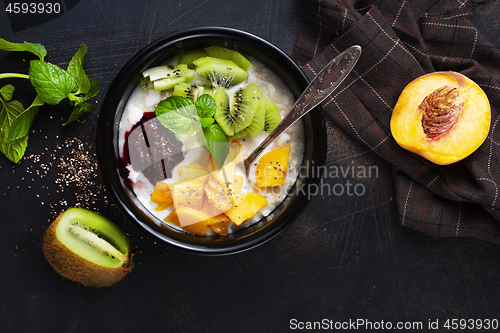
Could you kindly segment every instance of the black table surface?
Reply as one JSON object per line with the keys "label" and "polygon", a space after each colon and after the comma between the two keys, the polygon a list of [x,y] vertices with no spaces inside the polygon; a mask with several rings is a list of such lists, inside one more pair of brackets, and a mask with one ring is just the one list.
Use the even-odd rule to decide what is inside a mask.
{"label": "black table surface", "polygon": [[[328,124],[328,167],[375,167],[379,172],[368,179],[351,175],[325,180],[332,186],[349,182],[366,191],[361,195],[315,195],[301,216],[279,236],[253,250],[231,256],[207,257],[185,253],[154,241],[129,222],[108,196],[98,169],[88,173],[85,178],[73,179],[67,165],[71,159],[86,159],[87,171],[96,166],[95,131],[100,105],[112,80],[126,61],[147,44],[170,32],[194,26],[224,26],[242,29],[268,40],[290,55],[301,24],[300,1],[241,0],[237,2],[185,0],[157,1],[66,1],[59,15],[20,14],[8,16],[4,7],[0,6],[0,37],[15,42],[40,42],[49,50],[46,60],[65,67],[82,42],[88,46],[85,68],[89,77],[100,81],[101,91],[92,101],[96,107],[79,122],[65,127],[61,125],[68,116],[68,105],[42,107],[32,127],[25,158],[15,165],[0,155],[0,210],[1,214],[0,253],[0,332],[283,332],[314,322],[323,323],[309,331],[334,331],[335,324],[363,320],[373,323],[422,323],[425,332],[429,323],[439,321],[440,331],[448,331],[443,324],[449,319],[481,319],[500,320],[500,246],[482,241],[462,238],[445,239],[431,237],[401,226],[398,219],[389,165],[364,147],[345,135],[333,124]],[[133,271],[115,286],[98,289],[87,288],[59,276],[44,259],[41,245],[44,232],[58,212],[70,206],[80,206],[94,209],[113,220],[129,234],[131,242],[138,250]],[[500,48],[500,1],[487,1],[477,7],[473,22],[490,41]],[[30,55],[1,52],[0,72],[26,72]],[[22,80],[10,80],[17,88],[15,97],[19,99],[33,97]]]}

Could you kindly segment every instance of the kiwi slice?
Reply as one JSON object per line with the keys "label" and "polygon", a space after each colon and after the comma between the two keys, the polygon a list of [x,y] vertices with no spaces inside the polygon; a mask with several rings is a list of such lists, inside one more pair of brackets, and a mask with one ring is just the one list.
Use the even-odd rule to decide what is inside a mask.
{"label": "kiwi slice", "polygon": [[250,61],[237,51],[222,47],[218,46],[212,46],[204,49],[208,55],[208,56],[227,60],[231,60],[244,70],[248,70],[252,65]]}
{"label": "kiwi slice", "polygon": [[261,94],[256,84],[251,84],[236,91],[233,96],[231,110],[234,120],[234,133],[237,133],[246,128],[251,124],[254,118],[259,106],[259,98]]}
{"label": "kiwi slice", "polygon": [[264,102],[266,108],[265,117],[264,127],[263,130],[267,132],[272,132],[276,126],[280,123],[282,119],[281,116],[279,109],[269,98],[262,94],[261,93],[261,97]]}
{"label": "kiwi slice", "polygon": [[207,86],[205,85],[204,87],[203,94],[208,94],[212,96],[212,98],[215,92],[212,86]]}
{"label": "kiwi slice", "polygon": [[174,87],[173,95],[176,96],[180,96],[185,97],[191,99],[194,103],[198,98],[198,97],[204,94],[204,87],[203,87],[199,85],[191,84],[183,82],[178,84]]}
{"label": "kiwi slice", "polygon": [[196,67],[196,71],[205,78],[212,82],[214,84],[225,88],[229,88],[246,80],[248,76],[248,72],[239,67],[237,64],[230,60],[226,60],[212,57],[203,57],[193,61]]}
{"label": "kiwi slice", "polygon": [[231,141],[243,138],[248,135],[246,129],[243,130],[227,138]]}
{"label": "kiwi slice", "polygon": [[195,71],[188,68],[187,64],[180,64],[175,66],[159,66],[151,68],[147,70],[142,73],[142,77],[141,84],[147,87],[156,91],[172,89],[178,84],[184,82],[188,82],[194,78]]}
{"label": "kiwi slice", "polygon": [[47,230],[44,237],[43,248],[44,254],[47,260],[54,269],[63,276],[86,286],[97,287],[109,286],[121,280],[133,267],[132,258],[133,254],[130,249],[130,244],[127,236],[119,227],[101,215],[82,208],[71,208],[60,214]]}
{"label": "kiwi slice", "polygon": [[222,129],[226,135],[231,136],[234,134],[234,119],[232,113],[230,109],[229,97],[225,89],[220,88],[215,90],[213,97],[216,103],[216,111],[214,115],[215,119]]}
{"label": "kiwi slice", "polygon": [[248,133],[253,140],[262,130],[263,130],[265,125],[266,107],[266,103],[262,97],[260,97],[264,95],[260,94],[261,95],[257,97],[258,99],[258,107],[252,122],[246,129],[247,135]]}
{"label": "kiwi slice", "polygon": [[258,109],[260,92],[256,84],[252,84],[236,91],[232,96],[228,96],[226,90],[222,88],[218,88],[214,94],[214,99],[217,106],[214,118],[221,127],[227,136],[232,136],[248,127],[252,122]]}
{"label": "kiwi slice", "polygon": [[200,50],[195,50],[184,53],[179,57],[179,59],[178,63],[181,64],[185,64],[189,67],[187,68],[193,69],[196,67],[193,63],[193,60],[204,57],[208,56],[207,52],[202,49],[198,49]]}

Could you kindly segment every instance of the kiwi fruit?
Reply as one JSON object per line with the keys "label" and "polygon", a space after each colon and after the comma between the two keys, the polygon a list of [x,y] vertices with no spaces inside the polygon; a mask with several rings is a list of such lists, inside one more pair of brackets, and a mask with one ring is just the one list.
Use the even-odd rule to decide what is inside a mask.
{"label": "kiwi fruit", "polygon": [[184,82],[188,82],[194,78],[195,71],[191,69],[190,70],[186,64],[179,64],[175,66],[159,66],[151,68],[143,72],[142,75],[141,84],[149,89],[157,91],[172,89],[178,84]]}
{"label": "kiwi fruit", "polygon": [[214,118],[222,129],[226,135],[230,136],[234,135],[234,121],[230,107],[229,97],[225,89],[220,88],[215,90],[213,97],[216,103],[216,111],[214,115]]}
{"label": "kiwi fruit", "polygon": [[175,85],[173,93],[174,96],[180,96],[185,97],[190,99],[194,102],[196,102],[197,98],[203,94],[204,94],[204,87],[200,85],[191,84],[183,82],[176,85]]}
{"label": "kiwi fruit", "polygon": [[133,254],[131,250],[129,240],[123,230],[106,218],[94,212],[81,208],[71,208],[59,214],[55,221],[50,225],[45,234],[43,244],[43,251],[46,259],[55,270],[64,277],[90,287],[103,287],[112,285],[121,280],[134,266],[132,260]]}
{"label": "kiwi fruit", "polygon": [[252,84],[239,89],[230,96],[229,97],[225,89],[221,88],[217,89],[214,95],[217,107],[214,117],[217,122],[221,127],[227,136],[232,136],[248,127],[252,122],[258,109],[260,92],[256,84]]}
{"label": "kiwi fruit", "polygon": [[180,55],[178,63],[181,64],[185,64],[191,69],[195,69],[196,66],[193,64],[193,60],[208,56],[207,52],[202,49],[198,49],[200,50],[195,50],[184,53]]}
{"label": "kiwi fruit", "polygon": [[208,55],[208,56],[232,61],[237,64],[241,69],[248,70],[252,66],[251,62],[240,53],[237,51],[222,47],[218,46],[212,46],[204,49]]}
{"label": "kiwi fruit", "polygon": [[227,60],[211,57],[203,57],[193,61],[193,63],[196,67],[196,71],[205,78],[212,82],[212,84],[226,88],[229,88],[246,80],[248,76],[248,72],[244,70],[231,60]]}
{"label": "kiwi fruit", "polygon": [[234,133],[237,133],[242,130],[246,128],[251,124],[259,106],[259,98],[261,94],[256,84],[251,84],[236,91],[233,96],[231,110],[233,114],[234,122]]}
{"label": "kiwi fruit", "polygon": [[248,135],[246,129],[243,130],[227,138],[231,141],[243,138]]}
{"label": "kiwi fruit", "polygon": [[263,130],[267,132],[272,132],[277,125],[281,122],[282,118],[279,109],[269,98],[262,94],[261,93],[261,97],[264,103],[266,110],[265,114],[265,118]]}
{"label": "kiwi fruit", "polygon": [[264,100],[261,96],[263,95],[261,94],[257,97],[258,99],[258,107],[252,122],[249,126],[245,129],[248,135],[253,139],[264,129],[265,124],[266,108],[266,104]]}

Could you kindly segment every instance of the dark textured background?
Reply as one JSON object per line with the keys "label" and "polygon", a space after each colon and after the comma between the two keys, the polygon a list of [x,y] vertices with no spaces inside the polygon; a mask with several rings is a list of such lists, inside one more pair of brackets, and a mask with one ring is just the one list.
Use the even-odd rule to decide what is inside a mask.
{"label": "dark textured background", "polygon": [[[302,321],[365,319],[373,321],[420,321],[426,325],[429,319],[439,319],[441,324],[448,318],[500,319],[499,291],[500,267],[500,246],[469,239],[436,239],[400,226],[397,218],[390,173],[386,163],[339,131],[334,124],[329,124],[328,143],[328,166],[378,166],[379,175],[370,179],[351,177],[325,180],[331,186],[344,182],[361,183],[367,188],[364,196],[333,195],[315,196],[307,209],[291,227],[274,239],[260,247],[238,255],[219,257],[203,257],[184,253],[157,243],[134,227],[108,199],[100,175],[90,179],[94,184],[80,186],[76,183],[57,184],[65,171],[58,167],[60,160],[75,155],[76,142],[69,146],[66,140],[80,139],[83,153],[95,163],[95,129],[100,104],[111,81],[126,61],[148,43],[170,32],[189,27],[208,25],[235,27],[263,37],[290,54],[301,23],[301,13],[299,1],[223,1],[84,1],[62,1],[65,13],[54,18],[29,16],[8,17],[0,4],[0,37],[16,42],[29,41],[43,43],[49,52],[46,60],[65,67],[82,42],[89,47],[85,67],[90,78],[97,79],[101,85],[101,92],[95,99],[96,109],[79,123],[64,128],[60,125],[69,115],[65,104],[56,107],[44,106],[38,114],[30,136],[26,158],[15,166],[0,155],[0,210],[2,214],[0,240],[0,332],[281,332],[289,330],[292,317]],[[138,248],[133,272],[115,286],[102,289],[88,289],[58,276],[43,258],[41,243],[44,232],[56,213],[65,208],[64,203],[70,206],[79,204],[96,210],[117,222],[130,236],[132,244]],[[477,8],[474,23],[489,40],[500,48],[500,1],[487,1]],[[0,52],[0,72],[26,72],[29,55]],[[15,98],[30,101],[29,86],[15,79]]]}

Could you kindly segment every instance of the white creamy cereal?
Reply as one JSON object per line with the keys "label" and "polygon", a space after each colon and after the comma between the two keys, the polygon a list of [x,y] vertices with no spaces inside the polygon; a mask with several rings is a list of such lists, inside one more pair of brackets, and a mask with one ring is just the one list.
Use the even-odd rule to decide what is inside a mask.
{"label": "white creamy cereal", "polygon": [[[252,192],[259,194],[265,197],[268,203],[254,216],[239,226],[231,222],[228,229],[230,233],[257,222],[264,217],[269,216],[280,203],[284,200],[296,181],[303,157],[304,151],[304,131],[302,121],[298,121],[271,144],[261,156],[274,149],[290,144],[289,164],[284,185],[267,188],[259,188],[256,184],[255,167],[260,159],[255,160],[247,178],[242,163],[238,164],[236,170],[236,175],[244,177],[243,188],[243,193]],[[295,101],[294,97],[281,79],[277,77],[275,73],[261,63],[252,59],[253,66],[248,70],[249,75],[246,81],[230,89],[228,93],[235,91],[241,87],[254,83],[258,85],[260,91],[270,99],[279,109],[282,117],[290,111]],[[134,125],[139,122],[145,113],[154,111],[157,104],[163,99],[171,95],[169,91],[156,92],[138,85],[127,102],[120,122],[119,133],[120,154],[123,159],[125,153],[123,149],[127,133],[131,131]],[[154,186],[139,172],[130,165],[126,168],[130,171],[128,176],[137,197],[145,208],[159,218],[156,223],[160,225],[165,217],[173,210],[173,206],[159,211],[155,210],[156,204],[151,201],[151,196]],[[177,139],[182,142],[182,151],[184,158],[172,171],[172,175],[162,181],[170,184],[180,182],[178,168],[200,160],[205,152],[204,142],[194,135],[176,135]],[[253,141],[249,136],[237,140],[241,144],[242,162],[262,141],[268,134],[261,131]],[[208,227],[207,235],[215,233]]]}

